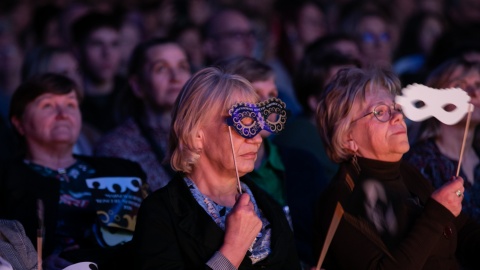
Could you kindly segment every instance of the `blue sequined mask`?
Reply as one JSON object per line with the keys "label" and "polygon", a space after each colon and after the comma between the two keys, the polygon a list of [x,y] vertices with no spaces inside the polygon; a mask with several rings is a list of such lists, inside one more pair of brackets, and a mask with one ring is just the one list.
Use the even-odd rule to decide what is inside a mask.
{"label": "blue sequined mask", "polygon": [[265,101],[253,104],[254,103],[238,103],[232,106],[228,113],[231,117],[227,117],[227,124],[235,129],[238,134],[245,138],[252,138],[263,130],[273,133],[278,133],[284,129],[287,117],[287,110],[284,102],[277,98],[271,98]]}

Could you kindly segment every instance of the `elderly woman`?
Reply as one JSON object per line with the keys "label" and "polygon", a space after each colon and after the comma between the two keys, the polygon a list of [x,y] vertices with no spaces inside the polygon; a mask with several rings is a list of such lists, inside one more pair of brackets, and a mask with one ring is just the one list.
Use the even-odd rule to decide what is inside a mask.
{"label": "elderly woman", "polygon": [[[471,121],[467,135],[466,145],[460,170],[460,175],[465,181],[465,190],[463,203],[463,210],[480,223],[480,160],[477,150],[473,148],[475,129],[480,123],[480,64],[466,61],[461,58],[455,58],[447,61],[434,70],[427,80],[427,85],[431,87],[441,89],[455,87],[459,87],[468,93],[475,108],[471,116]],[[414,144],[411,151],[404,158],[420,171],[435,187],[439,187],[450,180],[450,176],[455,174],[458,166],[459,155],[463,140],[466,124],[466,118],[455,125],[445,125],[433,117],[421,123],[424,127],[420,136],[420,140]]]}
{"label": "elderly woman", "polygon": [[464,187],[462,177],[454,178],[435,191],[423,176],[413,167],[402,161],[403,154],[409,150],[406,128],[401,108],[393,101],[400,88],[400,82],[392,72],[381,70],[372,70],[366,71],[356,68],[342,69],[327,87],[321,99],[317,112],[318,125],[329,157],[340,164],[339,170],[319,202],[315,229],[317,234],[315,241],[319,255],[338,202],[345,209],[329,248],[324,265],[325,269],[459,269],[461,264],[477,270],[480,266],[477,253],[480,244],[480,226],[461,212]]}
{"label": "elderly woman", "polygon": [[33,243],[37,243],[37,230],[43,230],[43,241],[44,269],[62,269],[72,263],[83,261],[92,261],[98,263],[101,269],[118,269],[113,259],[117,252],[126,251],[126,244],[132,237],[137,212],[143,197],[143,186],[145,175],[138,164],[129,161],[113,158],[95,158],[73,155],[73,147],[78,137],[81,127],[81,117],[79,107],[81,93],[72,80],[62,75],[47,74],[31,78],[19,86],[12,97],[10,109],[10,119],[24,145],[25,149],[22,157],[0,164],[0,214],[2,218],[19,220],[24,227],[26,234]]}
{"label": "elderly woman", "polygon": [[280,120],[275,124],[261,116],[247,117],[244,113],[250,110],[277,112],[282,120],[285,112],[281,101],[275,99],[255,104],[259,99],[249,82],[240,76],[227,74],[216,68],[207,68],[197,72],[186,84],[180,93],[173,109],[169,148],[172,166],[177,173],[167,186],[153,193],[142,203],[134,236],[134,244],[136,244],[138,269],[299,269],[300,265],[296,254],[292,232],[280,206],[253,183],[243,176],[254,169],[255,160],[262,140],[259,133],[262,129],[273,130],[273,125],[282,128],[284,121]]}

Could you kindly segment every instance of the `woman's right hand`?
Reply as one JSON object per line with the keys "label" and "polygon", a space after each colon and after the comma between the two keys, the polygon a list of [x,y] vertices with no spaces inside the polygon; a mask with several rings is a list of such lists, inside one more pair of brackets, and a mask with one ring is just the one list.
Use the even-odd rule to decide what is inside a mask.
{"label": "woman's right hand", "polygon": [[[446,208],[456,217],[459,215],[462,209],[462,202],[463,198],[464,188],[463,184],[464,182],[463,178],[459,177],[452,177],[452,180],[446,183],[441,187],[434,192],[433,192],[431,197],[435,200],[441,204]],[[457,193],[459,191],[461,192],[461,196],[458,196]]]}
{"label": "woman's right hand", "polygon": [[224,242],[219,251],[236,267],[238,268],[249,248],[262,228],[262,223],[255,211],[253,203],[251,202],[249,194],[245,193],[239,196],[232,210],[226,218],[226,224]]}

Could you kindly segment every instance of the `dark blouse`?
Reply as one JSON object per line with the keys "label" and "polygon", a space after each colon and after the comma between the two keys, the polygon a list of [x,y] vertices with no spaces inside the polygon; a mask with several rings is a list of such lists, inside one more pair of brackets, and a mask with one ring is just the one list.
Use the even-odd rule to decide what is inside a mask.
{"label": "dark blouse", "polygon": [[[451,179],[456,173],[458,164],[458,160],[452,160],[441,153],[434,140],[434,139],[417,142],[405,156],[404,159],[419,170],[425,178],[430,181],[435,188],[438,188]],[[471,183],[461,168],[460,175],[464,180],[464,188],[465,186],[464,198],[462,202],[463,207],[462,210],[478,222],[480,222],[480,164],[477,164],[474,170],[474,175],[473,184]]]}

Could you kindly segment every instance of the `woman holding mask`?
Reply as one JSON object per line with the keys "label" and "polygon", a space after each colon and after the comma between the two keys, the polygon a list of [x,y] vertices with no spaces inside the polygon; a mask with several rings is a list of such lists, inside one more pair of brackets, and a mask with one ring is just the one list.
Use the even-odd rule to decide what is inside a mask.
{"label": "woman holding mask", "polygon": [[479,263],[476,252],[480,246],[480,227],[461,212],[464,187],[462,177],[454,178],[436,191],[415,168],[402,161],[402,157],[409,149],[406,127],[401,109],[394,101],[400,89],[400,82],[392,72],[381,70],[372,70],[366,71],[356,68],[342,69],[333,81],[328,85],[317,110],[317,121],[329,157],[340,164],[340,169],[323,195],[318,206],[315,244],[319,255],[337,203],[341,204],[345,211],[329,248],[324,265],[325,269],[460,269],[460,264],[478,269]]}
{"label": "woman holding mask", "polygon": [[[274,131],[282,130],[285,119],[284,103],[277,99],[255,104],[259,99],[251,85],[242,77],[225,73],[216,68],[206,68],[196,73],[186,84],[180,93],[173,110],[169,149],[172,167],[177,173],[167,186],[151,194],[141,206],[134,237],[134,243],[137,249],[137,262],[141,269],[299,269],[300,265],[296,254],[292,232],[280,206],[248,179],[242,176],[253,170],[258,149],[262,141],[259,132],[263,129]],[[279,114],[278,122],[272,123],[259,116],[245,117],[249,110],[269,111]]]}

